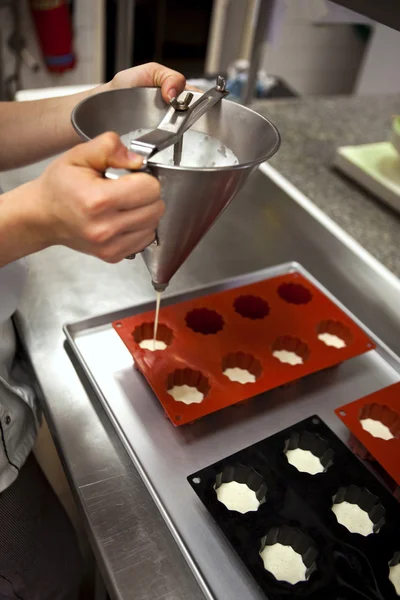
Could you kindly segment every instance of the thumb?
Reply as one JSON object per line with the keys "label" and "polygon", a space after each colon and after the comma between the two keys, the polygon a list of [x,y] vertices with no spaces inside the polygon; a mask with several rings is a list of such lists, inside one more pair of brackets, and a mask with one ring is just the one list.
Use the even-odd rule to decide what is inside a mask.
{"label": "thumb", "polygon": [[119,169],[124,169],[139,170],[143,162],[143,157],[130,151],[122,142],[118,134],[111,132],[107,132],[87,142],[80,144],[68,153],[72,163],[76,166],[86,167],[103,174],[107,168],[111,167]]}

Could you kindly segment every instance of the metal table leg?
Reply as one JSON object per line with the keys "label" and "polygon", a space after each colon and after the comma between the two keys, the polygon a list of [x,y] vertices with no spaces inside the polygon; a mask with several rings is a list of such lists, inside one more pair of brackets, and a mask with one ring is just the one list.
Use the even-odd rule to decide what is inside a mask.
{"label": "metal table leg", "polygon": [[134,0],[118,0],[117,5],[117,18],[115,36],[115,73],[128,68],[132,66],[133,42],[134,18],[134,12],[135,4]]}
{"label": "metal table leg", "polygon": [[247,82],[243,89],[241,101],[244,105],[248,105],[252,100],[254,93],[259,67],[261,52],[271,14],[274,6],[274,0],[259,0],[258,12],[256,26],[249,61],[250,63]]}

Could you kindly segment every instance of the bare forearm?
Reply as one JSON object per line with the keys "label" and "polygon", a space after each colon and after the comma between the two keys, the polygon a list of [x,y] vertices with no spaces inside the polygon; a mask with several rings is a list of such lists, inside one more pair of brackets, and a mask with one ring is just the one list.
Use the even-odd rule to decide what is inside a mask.
{"label": "bare forearm", "polygon": [[0,171],[18,167],[40,160],[64,151],[76,144],[80,141],[70,122],[71,111],[78,102],[86,97],[106,90],[136,87],[161,87],[163,97],[166,102],[182,92],[185,86],[185,77],[180,74],[156,63],[150,63],[132,68],[116,74],[112,81],[82,93],[64,97],[25,102],[0,103]]}
{"label": "bare forearm", "polygon": [[5,265],[42,249],[47,245],[44,241],[41,227],[40,219],[35,209],[38,191],[37,190],[37,182],[33,181],[23,185],[10,192],[0,195],[0,268]]}
{"label": "bare forearm", "polygon": [[56,98],[22,102],[0,102],[0,171],[19,167],[35,162],[64,151],[81,141],[71,125],[71,112],[76,104],[85,97],[107,89],[106,85],[77,94]]}

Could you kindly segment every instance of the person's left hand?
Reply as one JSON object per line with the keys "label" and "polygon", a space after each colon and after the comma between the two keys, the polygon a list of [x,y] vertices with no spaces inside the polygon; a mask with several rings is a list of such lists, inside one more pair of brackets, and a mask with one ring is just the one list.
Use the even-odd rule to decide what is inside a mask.
{"label": "person's left hand", "polygon": [[173,98],[178,96],[184,89],[197,89],[186,85],[186,81],[184,76],[178,72],[157,63],[149,63],[134,67],[118,72],[111,81],[105,86],[109,89],[117,89],[135,87],[160,87],[165,101],[168,102]]}

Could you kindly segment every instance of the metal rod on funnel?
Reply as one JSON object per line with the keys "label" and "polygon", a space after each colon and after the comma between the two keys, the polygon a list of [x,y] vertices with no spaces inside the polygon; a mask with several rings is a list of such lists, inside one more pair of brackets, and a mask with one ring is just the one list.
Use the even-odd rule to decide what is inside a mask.
{"label": "metal rod on funnel", "polygon": [[173,151],[173,161],[175,166],[180,166],[181,158],[182,158],[183,140],[183,134],[175,145],[174,144]]}

